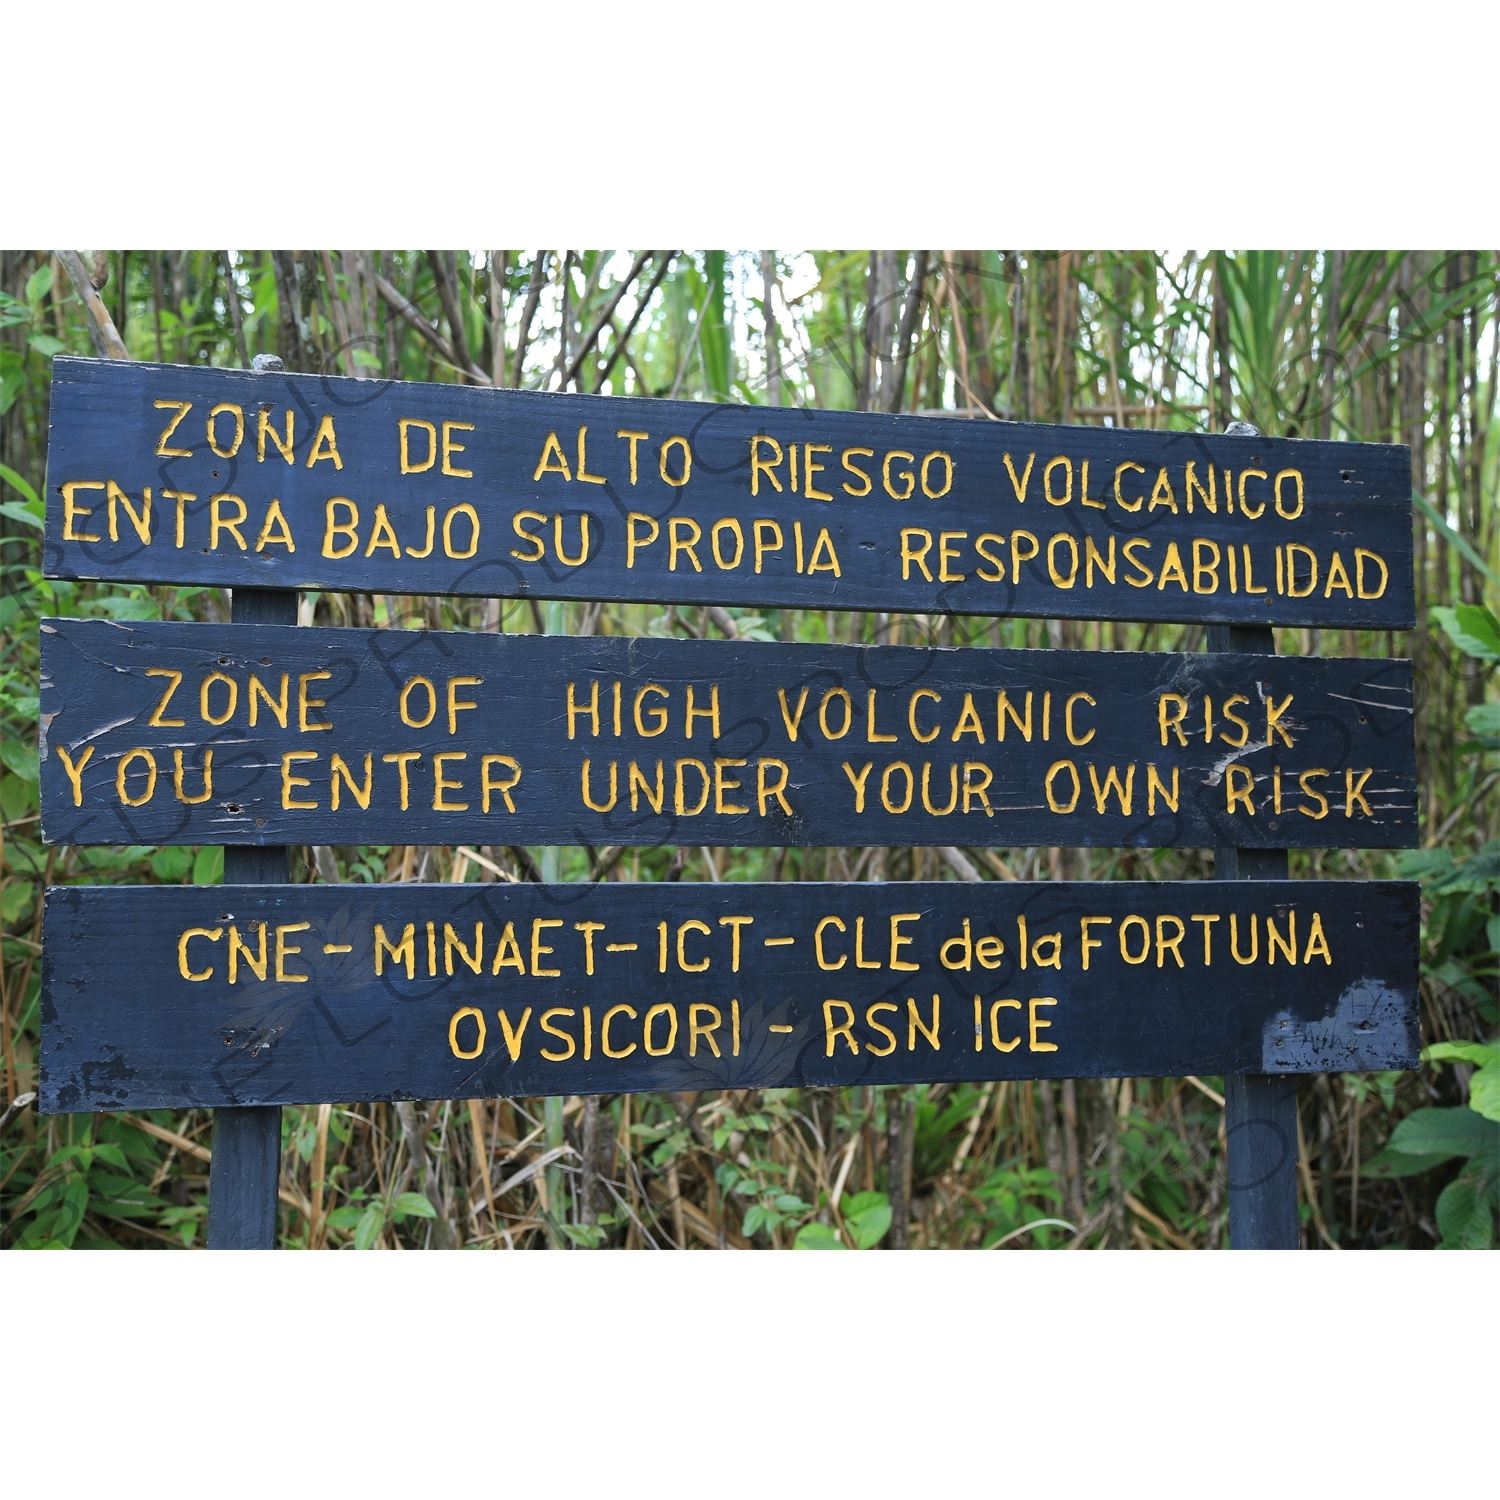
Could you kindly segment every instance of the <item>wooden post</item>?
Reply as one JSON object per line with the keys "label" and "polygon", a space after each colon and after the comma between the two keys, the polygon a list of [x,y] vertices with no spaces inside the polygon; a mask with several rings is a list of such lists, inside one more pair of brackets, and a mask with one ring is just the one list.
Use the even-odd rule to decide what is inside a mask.
{"label": "wooden post", "polygon": [[[281,1113],[279,1106],[215,1110],[207,1235],[209,1249],[273,1249],[276,1243]],[[225,884],[254,885],[287,883],[289,851],[288,847],[230,846],[225,848],[223,879]],[[231,603],[231,623],[296,625],[298,596],[295,590],[233,589]],[[275,373],[284,367],[278,358],[261,355],[254,360],[257,373]]]}
{"label": "wooden post", "polygon": [[[1297,1078],[1288,1076],[1234,1075],[1225,1078],[1225,1125],[1231,1249],[1300,1249],[1296,1187],[1297,1155]],[[1215,850],[1215,879],[1285,879],[1289,876],[1287,851],[1222,847]],[[1275,655],[1275,641],[1272,627],[1209,626],[1208,651]],[[1232,435],[1259,436],[1254,426],[1233,422],[1227,430]]]}

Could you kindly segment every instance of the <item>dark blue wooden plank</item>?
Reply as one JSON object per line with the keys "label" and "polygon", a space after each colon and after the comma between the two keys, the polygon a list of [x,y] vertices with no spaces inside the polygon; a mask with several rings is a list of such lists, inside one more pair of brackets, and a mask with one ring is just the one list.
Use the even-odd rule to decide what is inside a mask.
{"label": "dark blue wooden plank", "polygon": [[46,895],[40,1091],[53,1111],[632,1091],[889,1084],[1007,1078],[1362,1071],[1416,1067],[1418,888],[1409,882],[1148,883],[680,884],[54,888]]}
{"label": "dark blue wooden plank", "polygon": [[1414,623],[1409,453],[1399,446],[624,399],[61,358],[53,364],[45,568],[50,577],[213,585],[1011,615],[1408,628]]}
{"label": "dark blue wooden plank", "polygon": [[1410,663],[1131,653],[915,649],[746,642],[517,636],[60,620],[42,623],[43,835],[60,843],[494,843],[784,845],[1413,846],[1418,832]]}

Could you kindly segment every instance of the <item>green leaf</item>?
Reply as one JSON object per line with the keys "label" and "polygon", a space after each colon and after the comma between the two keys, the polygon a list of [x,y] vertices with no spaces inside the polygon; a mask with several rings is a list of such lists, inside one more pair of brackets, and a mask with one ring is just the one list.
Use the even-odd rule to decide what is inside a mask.
{"label": "green leaf", "polygon": [[889,1230],[892,1220],[892,1211],[889,1203],[869,1207],[858,1214],[845,1214],[845,1227],[854,1240],[857,1250],[869,1250],[877,1246]]}
{"label": "green leaf", "polygon": [[155,620],[161,617],[160,604],[142,592],[137,594],[109,596],[92,600],[93,606],[101,612],[115,619],[134,620]]}
{"label": "green leaf", "polygon": [[16,471],[7,465],[0,464],[0,477],[21,493],[29,504],[40,507],[42,502],[36,491],[27,480]]}
{"label": "green leaf", "polygon": [[27,781],[37,782],[39,774],[38,753],[34,747],[27,745],[16,739],[8,738],[0,741],[0,761],[17,776]]}
{"label": "green leaf", "polygon": [[1373,1178],[1395,1178],[1419,1175],[1441,1165],[1452,1157],[1441,1155],[1411,1155],[1393,1150],[1388,1146],[1364,1164],[1361,1176]]}
{"label": "green leaf", "polygon": [[52,335],[40,333],[31,333],[28,337],[27,341],[30,346],[45,357],[50,358],[64,351],[66,347],[64,343]]}
{"label": "green leaf", "polygon": [[44,530],[44,522],[27,507],[18,502],[11,501],[0,503],[0,515],[40,531]]}
{"label": "green leaf", "polygon": [[384,1228],[385,1216],[383,1203],[378,1200],[371,1204],[361,1216],[354,1235],[354,1247],[359,1250],[368,1250],[373,1248],[378,1241]]}
{"label": "green leaf", "polygon": [[436,1219],[436,1212],[430,1200],[422,1193],[409,1191],[398,1195],[392,1203],[391,1214],[393,1218],[412,1216],[428,1219]]}
{"label": "green leaf", "polygon": [[1432,611],[1433,616],[1456,646],[1468,656],[1486,662],[1500,661],[1500,622],[1486,606],[1460,605],[1455,607],[1435,606]]}
{"label": "green leaf", "polygon": [[34,896],[34,889],[30,882],[17,881],[7,885],[0,899],[0,917],[7,923],[16,923],[30,910]]}
{"label": "green leaf", "polygon": [[158,879],[166,883],[179,883],[187,873],[193,863],[193,854],[191,849],[178,846],[169,846],[158,850],[152,857],[150,862],[152,870]]}
{"label": "green leaf", "polygon": [[1466,538],[1452,528],[1439,511],[1419,492],[1413,492],[1413,500],[1419,510],[1460,553],[1480,572],[1494,584],[1500,584],[1500,580]]}
{"label": "green leaf", "polygon": [[340,1207],[328,1214],[326,1221],[330,1228],[343,1232],[347,1232],[356,1228],[366,1210],[363,1205],[351,1204]]}
{"label": "green leaf", "polygon": [[92,1191],[92,1205],[95,1212],[106,1217],[129,1219],[154,1219],[160,1212],[163,1206],[160,1199],[150,1192],[146,1184],[134,1178],[95,1170],[90,1176],[89,1184]]}
{"label": "green leaf", "polygon": [[222,883],[224,852],[222,846],[204,846],[198,850],[193,866],[193,884],[198,885],[210,885]]}
{"label": "green leaf", "polygon": [[[1471,734],[1482,740],[1500,740],[1500,703],[1482,703],[1467,710],[1464,721]],[[1485,748],[1497,748],[1497,746],[1489,745]]]}
{"label": "green leaf", "polygon": [[1466,892],[1478,894],[1485,892],[1493,885],[1500,885],[1500,844],[1488,844],[1479,852],[1432,879],[1431,890],[1434,894]]}
{"label": "green leaf", "polygon": [[0,783],[0,810],[8,821],[15,822],[28,815],[37,804],[38,783],[15,776],[7,776]]}
{"label": "green leaf", "polygon": [[843,1250],[847,1248],[839,1238],[835,1230],[828,1226],[815,1222],[810,1222],[799,1229],[794,1242],[794,1248],[800,1250]]}
{"label": "green leaf", "polygon": [[1495,1138],[1494,1127],[1471,1109],[1461,1106],[1450,1108],[1426,1108],[1417,1110],[1398,1124],[1390,1139],[1389,1148],[1404,1155],[1446,1160],[1456,1156],[1469,1157],[1485,1149]]}
{"label": "green leaf", "polygon": [[1421,1059],[1428,1062],[1458,1061],[1471,1063],[1481,1068],[1500,1061],[1500,1045],[1459,1041],[1436,1043],[1422,1050]]}
{"label": "green leaf", "polygon": [[1474,1179],[1465,1173],[1448,1185],[1436,1201],[1436,1220],[1442,1239],[1439,1249],[1489,1249],[1492,1241],[1492,1210]]}
{"label": "green leaf", "polygon": [[1404,878],[1426,880],[1452,869],[1454,861],[1451,851],[1444,849],[1402,851],[1396,855],[1397,872]]}
{"label": "green leaf", "polygon": [[24,294],[27,302],[34,305],[39,304],[51,289],[53,279],[50,265],[43,265],[28,278]]}
{"label": "green leaf", "polygon": [[1500,1124],[1500,1063],[1492,1062],[1471,1076],[1469,1088],[1471,1109],[1485,1119]]}

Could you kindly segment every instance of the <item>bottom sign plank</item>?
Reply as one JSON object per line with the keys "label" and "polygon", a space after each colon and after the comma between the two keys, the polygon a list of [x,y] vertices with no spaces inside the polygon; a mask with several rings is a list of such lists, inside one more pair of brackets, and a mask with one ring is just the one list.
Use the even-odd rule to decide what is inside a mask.
{"label": "bottom sign plank", "polygon": [[46,894],[40,1095],[48,1112],[316,1102],[1076,1077],[1391,1070],[1418,1064],[1418,886],[1402,882],[1164,882],[1154,883],[679,884],[53,888]]}

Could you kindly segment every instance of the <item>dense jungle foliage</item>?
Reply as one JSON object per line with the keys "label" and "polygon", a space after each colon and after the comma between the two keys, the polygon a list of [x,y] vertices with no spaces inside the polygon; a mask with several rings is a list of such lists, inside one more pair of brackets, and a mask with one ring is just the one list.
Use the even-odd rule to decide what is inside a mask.
{"label": "dense jungle foliage", "polygon": [[[215,883],[223,870],[218,848],[54,848],[40,842],[37,808],[38,616],[227,620],[227,598],[213,589],[52,584],[39,574],[51,359],[60,352],[242,367],[269,351],[294,370],[556,390],[1213,431],[1238,418],[1277,435],[1407,443],[1411,447],[1419,622],[1412,634],[1279,629],[1277,650],[1296,655],[1410,655],[1417,667],[1423,830],[1416,852],[1294,852],[1293,877],[1421,879],[1424,1066],[1415,1074],[1318,1076],[1300,1089],[1299,1180],[1306,1247],[1487,1247],[1494,1243],[1500,1176],[1500,1055],[1495,1044],[1500,865],[1494,793],[1500,744],[1496,410],[1500,260],[1496,252],[708,251],[114,251],[0,252],[0,665],[3,959],[0,963],[0,1243],[7,1247],[202,1247],[212,1130],[208,1111],[40,1117],[31,1104],[37,1058],[42,886],[55,883]],[[330,1104],[283,1110],[281,1244],[314,1248],[1222,1247],[1228,1242],[1221,1079],[1198,1077],[695,1095]],[[539,848],[320,847],[293,851],[296,881],[1200,878],[1212,875],[1212,850]],[[707,637],[1203,650],[1203,627],[666,608],[328,594],[302,596],[302,623]]]}

